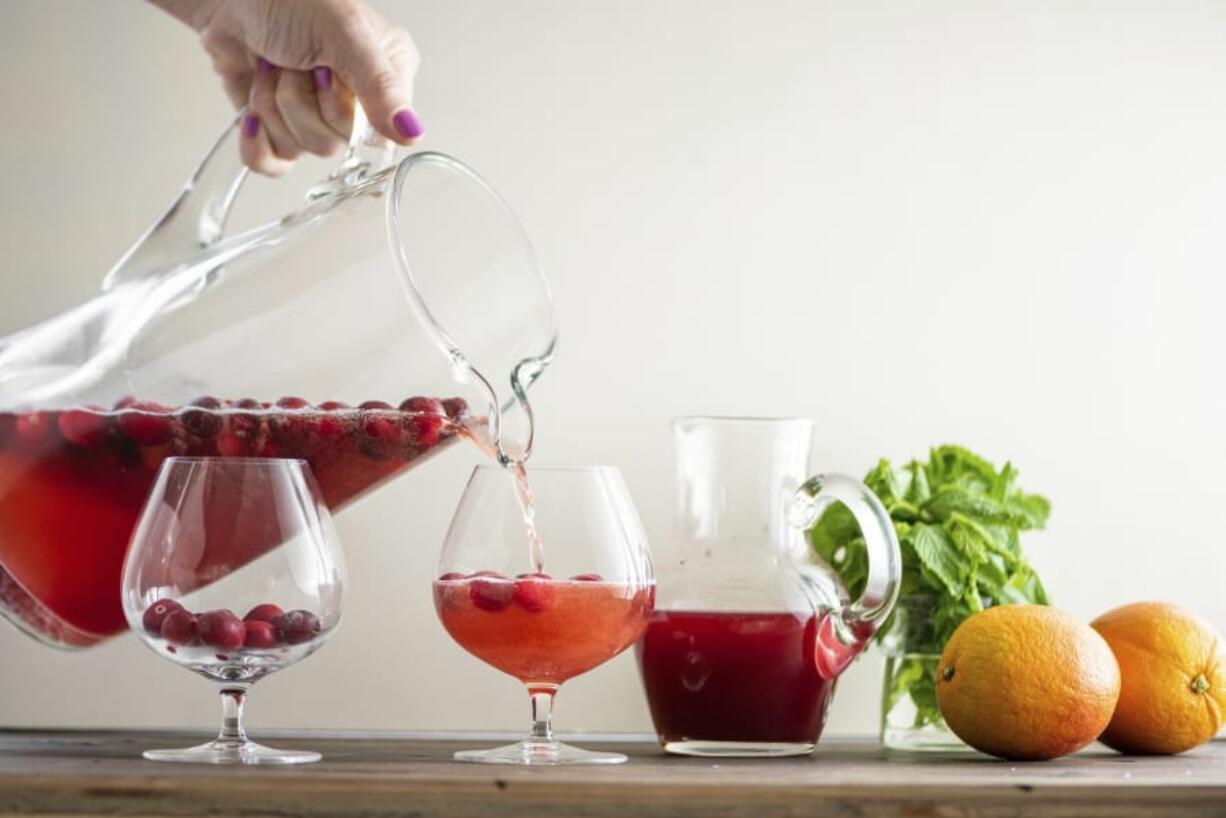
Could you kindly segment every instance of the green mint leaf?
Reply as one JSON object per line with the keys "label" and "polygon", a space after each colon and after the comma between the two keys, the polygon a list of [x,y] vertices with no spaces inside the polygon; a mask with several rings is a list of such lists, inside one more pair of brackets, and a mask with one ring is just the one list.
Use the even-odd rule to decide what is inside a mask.
{"label": "green mint leaf", "polygon": [[959,552],[957,547],[943,528],[932,524],[923,523],[915,525],[910,534],[909,540],[922,568],[938,580],[949,595],[958,597],[964,593],[970,568],[969,562]]}

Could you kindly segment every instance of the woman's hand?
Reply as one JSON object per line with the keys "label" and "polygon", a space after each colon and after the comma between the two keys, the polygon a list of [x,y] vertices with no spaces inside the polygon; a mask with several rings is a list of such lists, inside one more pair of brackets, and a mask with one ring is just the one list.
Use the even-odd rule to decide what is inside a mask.
{"label": "woman's hand", "polygon": [[352,129],[354,95],[360,101],[374,129],[400,144],[412,144],[424,131],[411,107],[413,82],[420,56],[408,32],[391,24],[361,0],[151,0],[197,31],[234,106],[250,109],[242,125],[241,153],[244,162],[255,171],[274,176],[284,173],[302,152],[331,156],[343,147]]}

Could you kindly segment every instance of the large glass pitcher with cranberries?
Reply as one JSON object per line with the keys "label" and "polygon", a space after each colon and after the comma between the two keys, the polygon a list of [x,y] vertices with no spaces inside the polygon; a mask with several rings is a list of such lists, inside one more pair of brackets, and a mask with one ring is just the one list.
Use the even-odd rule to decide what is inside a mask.
{"label": "large glass pitcher with cranberries", "polygon": [[[88,646],[125,629],[119,580],[127,541],[161,461],[169,455],[300,458],[309,462],[329,506],[338,509],[465,435],[506,459],[523,459],[531,449],[531,421],[523,394],[555,354],[556,327],[551,298],[523,230],[501,198],[477,174],[452,157],[423,151],[394,163],[392,147],[375,136],[359,111],[350,150],[335,172],[314,187],[299,210],[237,235],[225,235],[224,224],[246,175],[238,160],[236,121],[214,145],[168,210],[107,274],[96,298],[0,341],[0,613],[29,635],[62,648]],[[252,552],[218,554],[204,575],[222,576],[276,544],[252,535]]]}
{"label": "large glass pitcher with cranberries", "polygon": [[[820,736],[836,680],[892,610],[902,577],[899,547],[888,513],[869,489],[854,478],[833,474],[808,475],[814,424],[803,419],[696,418],[675,420],[677,515],[673,548],[656,548],[657,594],[656,609],[636,652],[653,720],[665,751],[702,756],[780,756],[810,753]],[[868,548],[863,591],[853,600],[830,569],[815,559],[806,534],[827,506],[841,502],[852,514]]]}

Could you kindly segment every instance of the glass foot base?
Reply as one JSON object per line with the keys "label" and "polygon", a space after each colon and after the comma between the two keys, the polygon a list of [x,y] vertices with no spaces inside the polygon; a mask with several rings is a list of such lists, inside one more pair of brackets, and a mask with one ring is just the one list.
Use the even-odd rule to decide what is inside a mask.
{"label": "glass foot base", "polygon": [[922,728],[907,727],[899,728],[887,726],[882,730],[881,739],[882,743],[888,750],[903,752],[973,752],[970,748],[945,727],[930,725]]}
{"label": "glass foot base", "polygon": [[293,764],[317,762],[322,758],[319,753],[310,751],[282,750],[266,747],[251,741],[229,741],[215,740],[198,746],[179,749],[161,749],[147,750],[142,754],[145,759],[156,761],[214,764]]}
{"label": "glass foot base", "polygon": [[817,744],[802,742],[742,742],[699,740],[665,741],[662,746],[666,752],[681,755],[701,757],[780,757],[806,755],[813,751]]}
{"label": "glass foot base", "polygon": [[533,765],[612,764],[622,763],[628,760],[627,756],[617,753],[590,751],[562,743],[525,740],[514,744],[486,750],[468,750],[456,752],[453,757],[455,761],[479,763]]}

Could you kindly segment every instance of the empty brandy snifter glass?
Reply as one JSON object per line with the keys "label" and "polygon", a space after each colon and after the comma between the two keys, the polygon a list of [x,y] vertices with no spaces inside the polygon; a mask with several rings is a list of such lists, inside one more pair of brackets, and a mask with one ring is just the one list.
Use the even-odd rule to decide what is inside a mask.
{"label": "empty brandy snifter glass", "polygon": [[282,764],[318,761],[319,753],[267,748],[248,739],[241,723],[244,700],[253,683],[312,654],[331,635],[340,621],[345,569],[342,552],[331,518],[307,464],[301,460],[228,458],[169,458],[162,465],[131,542],[123,573],[123,605],[128,624],[154,652],[219,684],[224,722],[216,740],[192,748],[147,750],[143,755],[150,760],[215,763]]}

